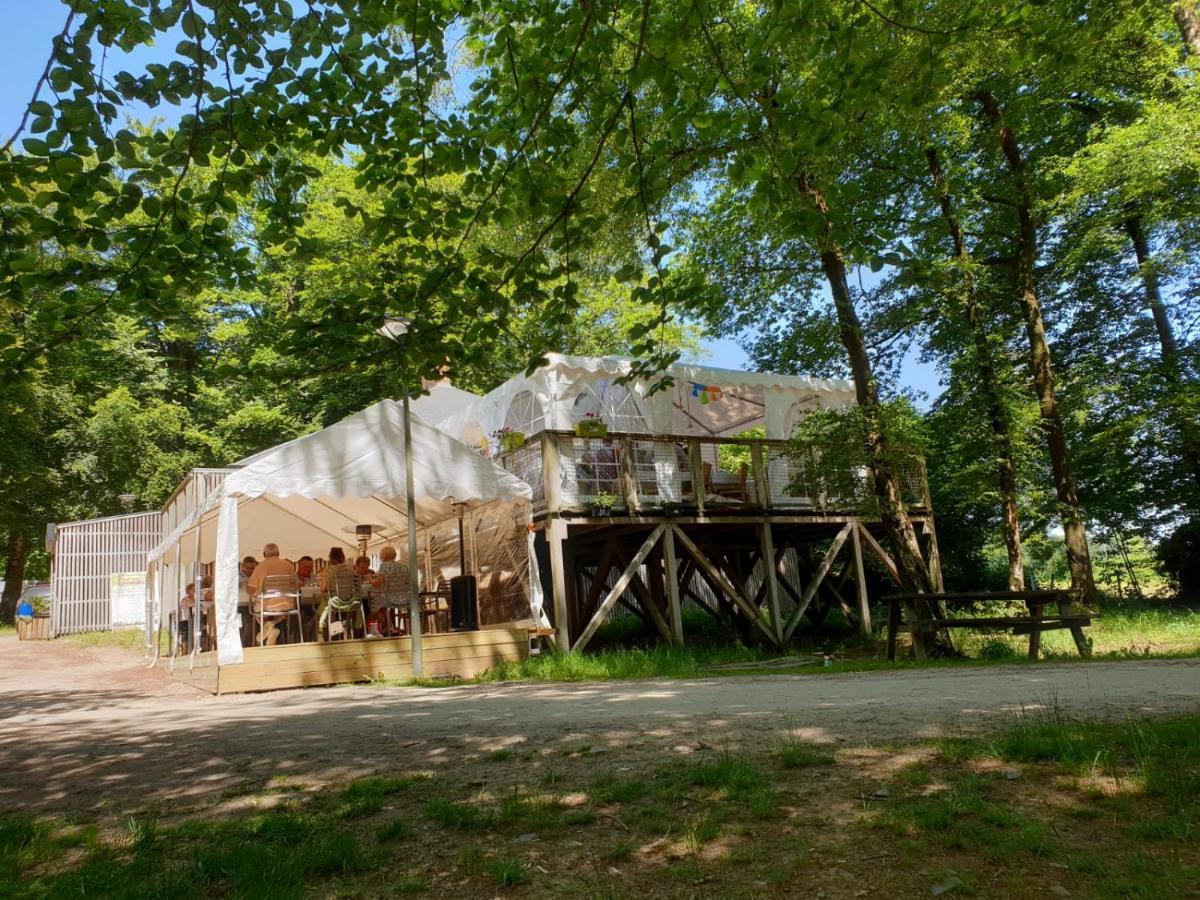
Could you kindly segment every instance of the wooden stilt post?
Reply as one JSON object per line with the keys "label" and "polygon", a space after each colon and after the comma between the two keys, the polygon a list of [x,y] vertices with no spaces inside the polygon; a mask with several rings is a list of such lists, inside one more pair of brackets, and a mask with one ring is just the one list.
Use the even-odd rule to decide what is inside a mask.
{"label": "wooden stilt post", "polygon": [[684,644],[678,565],[676,556],[673,525],[668,523],[663,536],[664,571],[668,604],[668,618],[674,642],[680,646]]}
{"label": "wooden stilt post", "polygon": [[860,535],[861,523],[856,518],[851,534],[860,619],[860,627],[864,634],[871,635],[872,631],[872,625],[867,592],[865,572],[862,553],[862,543]]}
{"label": "wooden stilt post", "polygon": [[783,643],[783,623],[781,617],[780,595],[776,569],[775,549],[771,529],[769,522],[763,522],[758,525],[761,548],[762,561],[767,594],[768,607],[777,642],[781,647]]}
{"label": "wooden stilt post", "polygon": [[552,598],[554,611],[557,645],[560,652],[568,652],[571,648],[569,614],[566,587],[566,576],[563,547],[566,537],[567,526],[563,520],[557,517],[549,520],[546,531],[550,557]]}

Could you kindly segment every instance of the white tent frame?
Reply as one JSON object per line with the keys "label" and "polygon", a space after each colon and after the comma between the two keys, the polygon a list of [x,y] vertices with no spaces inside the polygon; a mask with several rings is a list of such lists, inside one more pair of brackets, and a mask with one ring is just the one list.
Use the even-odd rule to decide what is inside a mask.
{"label": "white tent frame", "polygon": [[[248,465],[234,473],[147,556],[150,566],[157,570],[160,586],[164,575],[172,576],[177,586],[174,602],[164,603],[164,589],[157,591],[160,623],[164,609],[177,608],[186,567],[190,567],[198,595],[205,534],[215,532],[215,577],[218,665],[236,665],[243,661],[238,614],[238,563],[240,559],[240,522],[247,511],[275,516],[280,535],[288,534],[288,542],[271,538],[287,556],[289,546],[347,545],[348,534],[323,526],[310,514],[315,504],[324,516],[334,513],[350,524],[381,521],[393,524],[391,529],[372,536],[374,546],[393,540],[402,520],[404,529],[428,527],[455,517],[455,502],[477,507],[496,502],[530,501],[530,487],[496,465],[480,458],[473,450],[413,417],[413,460],[422,468],[415,486],[417,520],[409,523],[403,508],[405,495],[403,420],[401,405],[388,399],[325,429],[299,438],[251,458]],[[540,589],[530,589],[535,619],[540,619]]]}

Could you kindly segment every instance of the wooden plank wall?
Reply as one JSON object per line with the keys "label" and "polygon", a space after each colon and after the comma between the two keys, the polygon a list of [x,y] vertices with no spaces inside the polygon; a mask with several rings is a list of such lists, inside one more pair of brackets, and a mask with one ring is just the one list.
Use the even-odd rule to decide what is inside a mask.
{"label": "wooden plank wall", "polygon": [[52,629],[55,636],[79,632],[106,630],[111,627],[110,575],[114,573],[146,571],[148,553],[161,539],[161,513],[147,512],[62,524],[56,527],[51,583],[52,593]]}
{"label": "wooden plank wall", "polygon": [[[263,691],[374,680],[411,678],[411,644],[407,638],[392,639],[354,640],[246,648],[243,664],[217,667],[215,652],[198,653],[190,672],[186,657],[176,660],[175,677],[204,690],[221,694]],[[529,637],[527,628],[492,627],[477,631],[427,635],[422,639],[424,674],[431,677],[444,676],[472,677],[505,660],[514,661],[528,657]]]}

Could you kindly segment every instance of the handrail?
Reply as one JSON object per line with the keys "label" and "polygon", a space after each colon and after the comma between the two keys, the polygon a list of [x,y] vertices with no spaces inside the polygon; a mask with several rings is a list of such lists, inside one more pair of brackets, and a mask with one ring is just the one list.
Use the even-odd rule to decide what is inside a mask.
{"label": "handrail", "polygon": [[[524,446],[498,455],[495,460],[502,465],[535,446],[539,456],[531,472],[526,458],[525,476],[540,475],[542,495],[546,512],[574,511],[585,506],[579,467],[591,468],[591,479],[607,493],[616,494],[630,513],[676,505],[695,507],[700,516],[710,507],[735,508],[751,510],[804,507],[822,511],[845,511],[854,508],[821,475],[815,459],[821,448],[814,444],[786,456],[796,468],[788,468],[789,478],[806,477],[808,493],[780,495],[771,483],[772,468],[779,455],[768,451],[797,450],[796,441],[784,439],[651,434],[609,431],[604,437],[582,436],[570,430],[546,429],[530,437]],[[739,496],[731,497],[712,492],[716,484],[709,481],[710,473],[720,472],[737,477],[738,472],[720,468],[720,458],[704,460],[703,446],[740,446],[750,449]],[[914,451],[911,458],[917,483],[904,479],[902,493],[917,496],[906,503],[913,508],[932,507],[924,458]],[[575,458],[575,441],[596,442],[615,449],[612,459],[582,461]],[[642,457],[640,464],[634,450],[635,444],[670,444],[675,451],[669,456]],[[739,486],[723,482],[723,487],[737,495]],[[674,468],[669,467],[664,481],[664,463],[674,462]],[[569,458],[569,468],[564,470],[563,454]],[[857,470],[845,473],[853,478]],[[654,467],[648,472],[647,461]]]}

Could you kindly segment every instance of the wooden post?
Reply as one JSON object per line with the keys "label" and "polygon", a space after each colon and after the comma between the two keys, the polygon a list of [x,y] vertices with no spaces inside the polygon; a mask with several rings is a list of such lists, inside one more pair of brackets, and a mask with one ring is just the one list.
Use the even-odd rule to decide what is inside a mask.
{"label": "wooden post", "polygon": [[547,512],[553,516],[561,510],[561,483],[558,441],[558,436],[551,432],[543,431],[540,436],[541,441],[543,485]]}
{"label": "wooden post", "polygon": [[665,576],[668,604],[668,617],[671,630],[675,643],[681,646],[684,644],[679,576],[674,539],[674,526],[668,521],[663,537],[663,549]]}
{"label": "wooden post", "polygon": [[777,643],[782,646],[783,642],[783,623],[781,617],[779,586],[776,569],[775,551],[771,529],[769,522],[763,522],[758,525],[764,574],[767,593],[768,607]]}
{"label": "wooden post", "polygon": [[861,630],[868,636],[872,634],[872,626],[866,585],[865,568],[863,563],[862,548],[860,533],[861,523],[856,518],[853,522],[854,526],[851,533],[857,588]]}
{"label": "wooden post", "polygon": [[705,516],[705,498],[707,491],[704,474],[703,461],[700,442],[694,438],[688,440],[689,459],[692,470],[693,493],[699,516]]}
{"label": "wooden post", "polygon": [[568,652],[571,648],[569,614],[566,590],[566,579],[563,547],[566,539],[567,525],[562,519],[555,517],[548,521],[546,532],[550,559],[552,596],[555,617],[556,641],[560,652]]}
{"label": "wooden post", "polygon": [[770,498],[767,467],[765,463],[765,454],[762,442],[756,441],[751,444],[751,472],[754,483],[755,494],[758,505],[765,510],[770,506]]}

